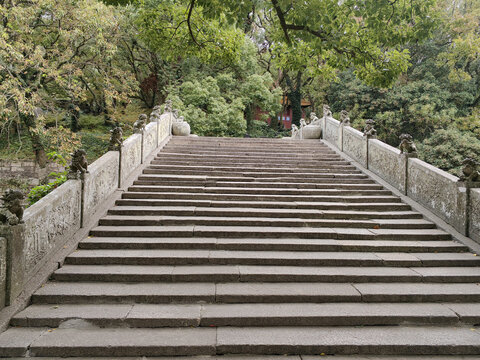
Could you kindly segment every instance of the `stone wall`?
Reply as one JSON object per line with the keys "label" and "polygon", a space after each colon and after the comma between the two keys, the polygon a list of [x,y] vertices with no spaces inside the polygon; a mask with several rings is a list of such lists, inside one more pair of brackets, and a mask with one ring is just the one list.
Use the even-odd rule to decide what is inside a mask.
{"label": "stone wall", "polygon": [[348,126],[340,126],[343,130],[343,151],[365,167],[367,166],[367,142],[366,138],[364,138],[362,133],[355,129]]}
{"label": "stone wall", "polygon": [[98,159],[89,166],[89,174],[85,174],[83,202],[83,224],[87,222],[90,218],[101,206],[105,200],[113,194],[118,187],[119,181],[119,153],[116,151],[110,151]]}
{"label": "stone wall", "polygon": [[124,141],[121,152],[122,152],[121,157],[120,182],[121,186],[123,186],[127,178],[141,165],[142,161],[142,134],[134,134]]}
{"label": "stone wall", "polygon": [[171,135],[171,131],[172,121],[173,119],[171,114],[163,114],[160,119],[158,123],[158,145],[160,145],[167,137]]}
{"label": "stone wall", "polygon": [[407,156],[401,154],[401,151],[376,139],[370,139],[368,145],[368,168],[373,172],[402,192],[405,193],[406,189],[406,166]]}
{"label": "stone wall", "polygon": [[74,234],[80,228],[81,222],[81,180],[70,180],[65,183],[30,207],[26,210],[24,215],[25,227],[25,273],[27,277],[32,275],[37,270],[38,266],[47,255],[60,246],[63,246],[65,240]]}
{"label": "stone wall", "polygon": [[466,188],[458,185],[458,178],[429,164],[417,159],[409,159],[408,164],[407,195],[416,201],[425,206],[460,232],[465,234],[466,226]]}
{"label": "stone wall", "polygon": [[153,122],[146,125],[143,135],[143,157],[142,162],[144,162],[158,146],[158,139],[157,141],[158,133],[158,124],[157,122]]}
{"label": "stone wall", "polygon": [[6,286],[7,282],[6,281],[7,259],[7,240],[6,238],[0,237],[0,309],[2,309],[6,304]]}
{"label": "stone wall", "polygon": [[471,238],[480,243],[480,189],[472,189],[470,194],[471,200],[470,214],[469,235]]}
{"label": "stone wall", "polygon": [[341,148],[340,144],[339,143],[340,139],[339,134],[340,128],[341,130],[340,122],[332,118],[326,118],[325,121],[325,139],[334,145],[339,148]]}

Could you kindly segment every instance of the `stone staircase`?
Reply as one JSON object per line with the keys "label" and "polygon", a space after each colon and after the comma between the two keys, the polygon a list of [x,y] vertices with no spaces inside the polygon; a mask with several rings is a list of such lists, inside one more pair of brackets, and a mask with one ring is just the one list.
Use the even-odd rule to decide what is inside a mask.
{"label": "stone staircase", "polygon": [[234,359],[223,354],[249,354],[240,359],[268,359],[259,355],[293,355],[282,359],[314,360],[319,358],[311,355],[354,355],[345,359],[367,359],[357,355],[428,355],[423,359],[433,359],[432,355],[480,355],[480,349],[480,288],[480,259],[398,198],[318,141],[178,137],[171,140],[81,243],[78,248],[33,296],[31,305],[12,319],[12,327],[0,336],[0,356],[67,357],[218,356],[222,359]]}

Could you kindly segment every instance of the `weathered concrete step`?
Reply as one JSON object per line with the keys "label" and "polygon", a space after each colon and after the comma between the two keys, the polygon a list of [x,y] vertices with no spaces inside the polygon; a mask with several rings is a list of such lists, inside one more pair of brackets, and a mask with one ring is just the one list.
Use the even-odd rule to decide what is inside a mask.
{"label": "weathered concrete step", "polygon": [[338,160],[342,159],[339,155],[334,153],[328,154],[313,155],[311,156],[295,153],[290,153],[283,155],[278,155],[267,153],[252,152],[251,154],[224,154],[220,153],[204,154],[198,153],[188,154],[172,152],[162,151],[158,156],[153,159],[161,158],[165,159],[172,158],[186,157],[190,159],[222,160],[244,160],[257,159],[261,162],[268,162],[268,160],[281,161],[285,160],[290,161],[294,159],[301,163],[303,159],[312,161],[319,160]]}
{"label": "weathered concrete step", "polygon": [[337,283],[346,282],[350,283],[369,282],[394,282],[399,283],[410,282],[453,283],[457,282],[466,283],[475,283],[480,281],[480,267],[438,267],[426,268],[414,267],[410,268],[382,266],[359,267],[345,266],[341,267],[277,266],[253,265],[185,265],[181,266],[165,265],[158,266],[146,265],[70,265],[66,264],[51,276],[55,281],[106,282],[314,282]]}
{"label": "weathered concrete step", "polygon": [[219,208],[223,209],[235,207],[261,209],[267,208],[288,209],[310,209],[334,211],[407,211],[412,210],[410,206],[401,202],[389,203],[352,203],[344,202],[340,203],[328,202],[302,202],[270,201],[266,202],[260,201],[217,201],[190,199],[165,199],[161,200],[143,199],[120,199],[116,201],[116,205],[121,206],[138,206],[155,207],[159,206],[204,207]]}
{"label": "weathered concrete step", "polygon": [[[402,355],[401,357],[393,356],[352,355],[353,356],[345,355],[334,355],[330,356],[326,355],[315,356],[303,355],[256,355],[249,354],[245,355],[227,355],[211,356],[163,357],[122,357],[123,360],[208,360],[478,360],[478,356],[460,355],[456,355],[454,359],[450,356],[436,356],[432,355],[422,356],[421,355],[417,356]],[[74,360],[118,360],[118,358],[104,357],[67,357],[63,358],[53,357],[49,357],[49,360],[63,360],[67,359]],[[21,360],[24,358],[9,358],[12,360]],[[28,357],[32,359],[43,359],[45,358],[33,357]]]}
{"label": "weathered concrete step", "polygon": [[30,355],[44,357],[67,356],[98,356],[102,357],[206,355],[227,354],[319,354],[323,353],[344,355],[353,354],[375,354],[414,355],[419,354],[476,355],[480,354],[480,335],[468,327],[406,326],[360,327],[232,327],[206,328],[146,329],[142,328],[130,329],[100,329],[96,328],[48,330],[44,328],[12,328],[0,336],[0,345],[5,344],[0,355],[24,356],[29,348]]}
{"label": "weathered concrete step", "polygon": [[128,188],[128,192],[177,192],[200,193],[236,194],[287,195],[316,195],[320,196],[331,195],[344,195],[348,196],[373,195],[377,196],[384,195],[392,195],[392,192],[388,190],[368,189],[357,189],[353,190],[347,189],[311,189],[257,188],[250,187],[246,188],[241,187],[199,186],[180,186],[176,184],[171,186],[163,185],[152,185],[148,186],[142,185],[135,185]]}
{"label": "weathered concrete step", "polygon": [[306,266],[411,266],[456,266],[463,267],[480,265],[480,259],[470,253],[380,253],[358,252],[312,252],[278,251],[245,251],[203,250],[173,250],[151,249],[146,250],[130,249],[100,249],[96,250],[77,250],[66,258],[66,264],[89,265],[111,265],[115,264],[122,265],[185,265],[192,264],[199,265],[214,264],[261,265]]}
{"label": "weathered concrete step", "polygon": [[130,238],[108,237],[88,237],[79,243],[79,249],[203,249],[264,251],[268,250],[273,251],[338,251],[379,252],[464,252],[469,250],[465,245],[452,241],[412,241],[348,240],[314,239],[267,239],[258,239],[252,238],[234,239],[222,238],[218,239],[212,238],[144,238],[134,237]]}
{"label": "weathered concrete step", "polygon": [[213,201],[217,200],[230,201],[240,200],[247,201],[283,201],[312,202],[316,201],[321,202],[360,203],[358,202],[381,203],[390,203],[401,202],[401,199],[395,196],[383,195],[379,196],[371,195],[347,195],[343,196],[335,195],[280,195],[258,194],[230,194],[177,192],[126,192],[122,194],[122,199],[177,199],[200,200],[209,200]]}
{"label": "weathered concrete step", "polygon": [[374,229],[352,228],[307,228],[273,227],[269,228],[261,227],[207,226],[192,226],[124,226],[120,227],[110,226],[97,226],[90,231],[90,236],[111,237],[194,237],[235,238],[243,238],[247,237],[256,238],[293,238],[357,240],[413,240],[417,241],[440,240],[451,240],[451,235],[439,229],[418,229],[414,230],[404,229]]}
{"label": "weathered concrete step", "polygon": [[321,179],[328,178],[364,179],[368,177],[359,171],[350,170],[346,171],[339,170],[330,172],[328,171],[318,172],[312,172],[308,171],[295,173],[271,171],[270,172],[240,171],[195,170],[159,170],[147,168],[143,170],[143,174],[167,174],[190,175],[228,176],[239,176],[268,179],[281,177],[284,178],[296,179],[300,178]]}
{"label": "weathered concrete step", "polygon": [[323,227],[346,228],[385,229],[435,229],[436,225],[424,219],[351,219],[347,220],[339,219],[300,219],[295,217],[285,218],[251,217],[213,216],[215,217],[197,215],[191,216],[169,216],[139,215],[107,215],[100,219],[98,225],[103,226],[176,226],[193,225],[216,226],[252,226],[275,227]]}
{"label": "weathered concrete step", "polygon": [[383,212],[377,211],[336,211],[308,209],[304,209],[248,208],[223,208],[197,207],[161,207],[147,206],[143,207],[135,206],[115,206],[107,212],[111,215],[153,215],[184,216],[211,216],[234,217],[257,217],[280,218],[295,218],[318,219],[418,219],[423,219],[422,214],[412,211],[387,211]]}
{"label": "weathered concrete step", "polygon": [[194,166],[230,166],[234,165],[240,167],[244,166],[248,167],[262,165],[272,167],[282,167],[289,166],[307,170],[310,169],[314,169],[319,167],[340,166],[347,166],[352,163],[342,159],[332,159],[312,160],[308,161],[306,160],[299,163],[298,160],[285,160],[279,161],[271,160],[267,162],[262,162],[257,159],[247,159],[235,160],[231,159],[223,161],[217,160],[207,160],[182,158],[184,159],[176,158],[163,158],[159,157],[151,161],[151,165]]}
{"label": "weathered concrete step", "polygon": [[247,181],[235,181],[213,180],[207,177],[202,179],[195,176],[190,179],[186,176],[182,177],[172,176],[165,176],[152,178],[140,176],[139,179],[134,181],[133,185],[138,185],[142,186],[151,185],[157,185],[162,186],[175,184],[177,186],[197,186],[241,188],[261,188],[296,189],[337,189],[360,190],[384,190],[383,186],[372,183],[358,184],[350,184],[346,183],[344,184],[336,183],[332,181],[319,183],[291,183],[269,182]]}
{"label": "weathered concrete step", "polygon": [[[314,304],[310,303],[274,304],[259,304],[144,304],[122,305],[124,304],[76,305],[65,304],[57,306],[45,305],[33,305],[16,315],[11,322],[11,326],[64,328],[81,321],[98,327],[145,328],[174,327],[267,326],[340,326],[405,325],[459,325],[460,317],[450,309],[449,304],[408,304],[400,303],[396,304],[334,303]],[[480,318],[477,313],[476,318],[468,317],[466,324],[475,324]],[[474,308],[478,308],[478,304],[463,304]]]}
{"label": "weathered concrete step", "polygon": [[[299,179],[294,177],[287,178],[279,177],[262,179],[258,178],[238,176],[221,176],[199,175],[187,175],[155,174],[146,175],[142,174],[138,176],[138,181],[169,181],[170,183],[178,181],[185,181],[189,180],[194,181],[202,181],[215,183],[222,182],[229,186],[232,182],[259,184],[260,186],[263,184],[272,184],[272,187],[279,187],[283,184],[298,184]],[[315,186],[315,188],[321,188],[325,185],[365,185],[363,184],[378,186],[374,181],[368,178],[362,179],[346,179],[324,178],[320,179],[302,178],[300,183],[306,186]]]}
{"label": "weathered concrete step", "polygon": [[[302,173],[306,172],[305,168],[291,166],[287,167],[283,166],[271,166],[273,165],[265,166],[224,166],[216,165],[218,166],[186,165],[156,165],[153,163],[148,166],[148,169],[163,170],[172,170],[176,169],[183,170],[221,171],[235,171],[269,172],[273,171],[293,173]],[[358,172],[358,169],[352,165],[332,165],[326,166],[321,166],[319,165],[314,168],[308,169],[308,172],[318,173],[319,172],[333,172],[342,170],[343,171],[351,171]]]}
{"label": "weathered concrete step", "polygon": [[218,149],[210,150],[212,149],[199,148],[169,147],[168,146],[163,148],[160,154],[180,154],[185,157],[189,157],[191,155],[197,156],[201,155],[206,156],[215,156],[219,155],[224,156],[240,157],[249,156],[258,156],[260,152],[266,154],[266,158],[298,158],[299,160],[304,159],[314,159],[326,156],[338,156],[333,150],[314,150],[310,152],[288,151],[288,149],[282,149],[273,153],[266,151],[267,149],[256,148],[252,149]]}

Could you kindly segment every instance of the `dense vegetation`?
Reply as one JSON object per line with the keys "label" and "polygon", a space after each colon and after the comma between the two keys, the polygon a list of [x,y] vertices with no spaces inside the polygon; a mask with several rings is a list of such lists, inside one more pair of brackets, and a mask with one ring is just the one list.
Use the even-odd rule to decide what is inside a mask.
{"label": "dense vegetation", "polygon": [[[314,0],[299,2],[280,0],[103,0],[0,0],[0,158],[34,157],[42,167],[46,162],[48,153],[53,151],[64,157],[80,146],[87,148],[91,161],[105,151],[110,128],[116,123],[124,123],[127,131],[140,112],[148,112],[157,104],[169,98],[189,122],[195,134],[213,136],[280,136],[284,134],[276,118],[282,107],[280,100],[285,95],[292,107],[294,123],[300,123],[302,98],[311,101],[310,111],[321,113],[321,104],[328,102],[336,114],[344,109],[349,110],[355,127],[361,128],[366,118],[376,119],[380,139],[394,145],[398,145],[398,136],[404,132],[412,133],[424,160],[455,173],[465,156],[480,158],[480,0],[420,0],[402,1],[380,0]],[[254,120],[255,109],[263,109],[262,116],[272,118],[270,126]]]}

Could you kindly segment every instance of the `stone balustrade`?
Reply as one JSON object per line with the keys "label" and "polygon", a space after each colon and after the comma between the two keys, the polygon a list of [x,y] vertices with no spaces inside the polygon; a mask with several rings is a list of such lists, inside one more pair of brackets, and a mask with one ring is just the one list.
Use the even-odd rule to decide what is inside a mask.
{"label": "stone balustrade", "polygon": [[74,234],[95,218],[107,199],[111,197],[119,188],[123,188],[129,179],[147,158],[153,155],[161,145],[167,142],[171,134],[171,124],[173,117],[166,115],[146,125],[141,133],[132,135],[124,141],[120,151],[110,151],[88,166],[88,171],[82,180],[69,180],[26,210],[24,216],[24,224],[14,226],[0,225],[0,310],[4,307],[10,305],[23,290],[25,284],[30,279],[61,250]]}
{"label": "stone balustrade", "polygon": [[400,191],[422,205],[462,234],[480,242],[480,189],[474,187],[480,187],[478,183],[470,185],[461,182],[459,178],[435,167],[408,154],[404,154],[398,149],[384,143],[373,137],[364,136],[361,132],[349,126],[345,126],[338,121],[329,116],[323,118],[323,139],[344,153]]}

